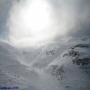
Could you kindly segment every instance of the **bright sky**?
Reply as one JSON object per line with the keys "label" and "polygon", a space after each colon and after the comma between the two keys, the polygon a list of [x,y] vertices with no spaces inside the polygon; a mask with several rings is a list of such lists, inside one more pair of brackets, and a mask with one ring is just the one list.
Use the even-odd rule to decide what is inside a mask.
{"label": "bright sky", "polygon": [[45,0],[33,0],[31,3],[30,0],[26,0],[28,1],[23,5],[18,4],[14,5],[13,9],[11,10],[11,14],[9,19],[9,23],[10,37],[11,42],[17,45],[23,45],[27,46],[46,43],[49,41],[47,40],[50,40],[54,38],[55,34],[56,31],[53,32],[52,29],[52,14],[51,16],[52,11],[50,6],[48,2]]}

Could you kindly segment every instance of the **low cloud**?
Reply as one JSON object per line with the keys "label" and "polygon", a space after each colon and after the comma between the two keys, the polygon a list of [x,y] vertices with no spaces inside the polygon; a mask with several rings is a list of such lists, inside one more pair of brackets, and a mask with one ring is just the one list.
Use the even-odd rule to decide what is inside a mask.
{"label": "low cloud", "polygon": [[[70,37],[74,38],[89,37],[90,35],[90,18],[89,20],[90,16],[90,1],[88,0],[67,0],[69,1],[65,0],[47,0],[50,5],[50,6],[52,9],[52,17],[51,17],[53,22],[52,27],[52,32],[55,33],[56,33],[56,38],[60,38],[61,36],[64,37]],[[12,8],[11,0],[1,0],[0,3],[0,35],[1,37],[5,37],[7,38],[13,36],[13,33],[11,36],[9,29],[11,28],[9,28],[5,26],[7,23],[8,22],[11,26],[12,27],[12,24],[8,21],[10,16],[8,16],[12,13],[15,17],[11,18],[14,20],[17,20],[14,18],[18,16],[12,11],[11,13],[10,11]],[[22,5],[24,5],[25,2],[22,0],[21,1],[23,2],[20,2],[20,0],[16,0],[19,1],[13,5],[17,4],[16,5],[17,10],[20,9]],[[19,22],[20,21],[14,21],[16,22],[16,26],[15,24],[14,22],[15,27],[16,27]],[[21,30],[17,31],[20,32],[24,32]],[[30,2],[32,1],[30,0],[26,0]],[[11,29],[13,30],[15,30],[15,28],[13,28]],[[28,35],[30,36],[29,33]],[[21,33],[20,34],[21,36]],[[24,35],[25,37],[25,34]]]}
{"label": "low cloud", "polygon": [[[71,27],[68,29],[69,33],[68,31],[68,36],[70,36],[74,38],[88,36],[90,36],[90,18],[89,20],[90,16],[90,1],[88,0],[67,0],[69,1],[65,0],[49,0],[50,2],[51,4],[52,2],[52,6],[56,15],[56,17],[55,15],[56,19],[60,21],[61,17],[60,17],[62,13],[62,10],[65,14],[63,15],[67,15],[63,18],[67,17],[68,20],[66,20],[68,27]],[[61,22],[63,23],[62,20]],[[60,23],[59,26],[60,28]]]}

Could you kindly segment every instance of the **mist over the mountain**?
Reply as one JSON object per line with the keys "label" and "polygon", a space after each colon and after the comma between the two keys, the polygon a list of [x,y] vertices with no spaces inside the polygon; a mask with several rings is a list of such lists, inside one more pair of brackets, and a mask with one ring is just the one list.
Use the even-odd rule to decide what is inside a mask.
{"label": "mist over the mountain", "polygon": [[0,89],[5,88],[3,87],[10,88],[15,88],[19,90],[90,90],[90,78],[89,80],[90,72],[90,18],[90,1],[88,0],[34,0],[13,0],[15,1],[9,0],[0,0]]}

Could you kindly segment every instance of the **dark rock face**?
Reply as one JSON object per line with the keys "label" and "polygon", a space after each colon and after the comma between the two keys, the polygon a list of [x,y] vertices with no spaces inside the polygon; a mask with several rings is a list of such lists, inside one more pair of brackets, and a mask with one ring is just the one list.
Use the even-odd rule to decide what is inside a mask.
{"label": "dark rock face", "polygon": [[48,51],[47,50],[46,55],[54,55],[56,51],[57,50],[52,50],[54,49]]}
{"label": "dark rock face", "polygon": [[70,49],[67,54],[66,52],[63,56],[63,57],[67,56],[78,57],[79,55],[79,51],[75,51],[74,49]]}
{"label": "dark rock face", "polygon": [[[82,52],[79,51],[79,48],[81,48],[81,49],[90,49],[90,45],[89,44],[78,44],[74,46],[72,48],[70,48],[70,50],[62,56],[65,57],[65,56],[70,56],[70,57],[73,57],[72,62],[73,62],[73,64],[76,64],[76,65],[82,65],[82,66],[90,64],[90,58],[89,55],[86,55],[85,57],[81,57],[81,54]],[[86,52],[83,52],[85,56],[85,54],[87,54]],[[89,51],[88,54],[89,54]],[[78,49],[77,48],[78,48]],[[76,50],[77,49],[77,50]]]}
{"label": "dark rock face", "polygon": [[63,78],[64,70],[63,66],[58,67],[58,65],[53,65],[52,68],[52,72],[51,73],[54,77],[55,75],[58,80],[62,80]]}
{"label": "dark rock face", "polygon": [[71,61],[73,61],[73,64],[81,65],[84,66],[82,65],[86,65],[90,64],[90,58],[89,58],[85,57],[87,58],[83,58],[81,59],[77,58]]}
{"label": "dark rock face", "polygon": [[78,47],[81,48],[90,48],[90,44],[78,44],[73,47],[72,48],[74,49]]}

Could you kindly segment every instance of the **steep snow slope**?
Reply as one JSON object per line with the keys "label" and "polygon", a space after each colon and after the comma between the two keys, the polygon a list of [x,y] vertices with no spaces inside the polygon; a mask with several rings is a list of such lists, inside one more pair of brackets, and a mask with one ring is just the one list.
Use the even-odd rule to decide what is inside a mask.
{"label": "steep snow slope", "polygon": [[71,44],[71,48],[70,46],[69,49],[66,50],[58,57],[51,63],[50,63],[46,69],[46,72],[50,73],[52,76],[56,77],[58,81],[59,81],[63,88],[64,86],[65,88],[65,90],[90,90],[90,77],[89,79],[90,73],[90,43],[87,43],[90,41],[83,41],[85,42],[80,41],[79,42],[70,44]]}
{"label": "steep snow slope", "polygon": [[48,46],[43,46],[39,48],[20,48],[19,50],[21,51],[21,55],[22,55],[24,59],[22,60],[24,64],[25,64],[32,67],[40,69],[47,67],[48,65],[49,64],[53,61],[59,56],[60,56],[60,55],[64,50],[65,49],[67,48],[67,45],[63,43],[63,44],[56,42],[57,43],[53,43]]}
{"label": "steep snow slope", "polygon": [[[36,73],[32,71],[32,72],[31,74],[29,70],[27,70],[27,67],[23,65],[19,62],[19,59],[22,59],[19,57],[20,53],[19,55],[18,50],[7,43],[2,41],[0,41],[0,88],[3,87],[18,87],[20,89],[27,88],[27,87],[31,89],[29,90],[35,90],[35,88],[31,85],[30,84],[30,80],[29,82],[28,77],[31,81],[31,78],[34,80],[37,75]],[[34,75],[34,79],[33,77]]]}

